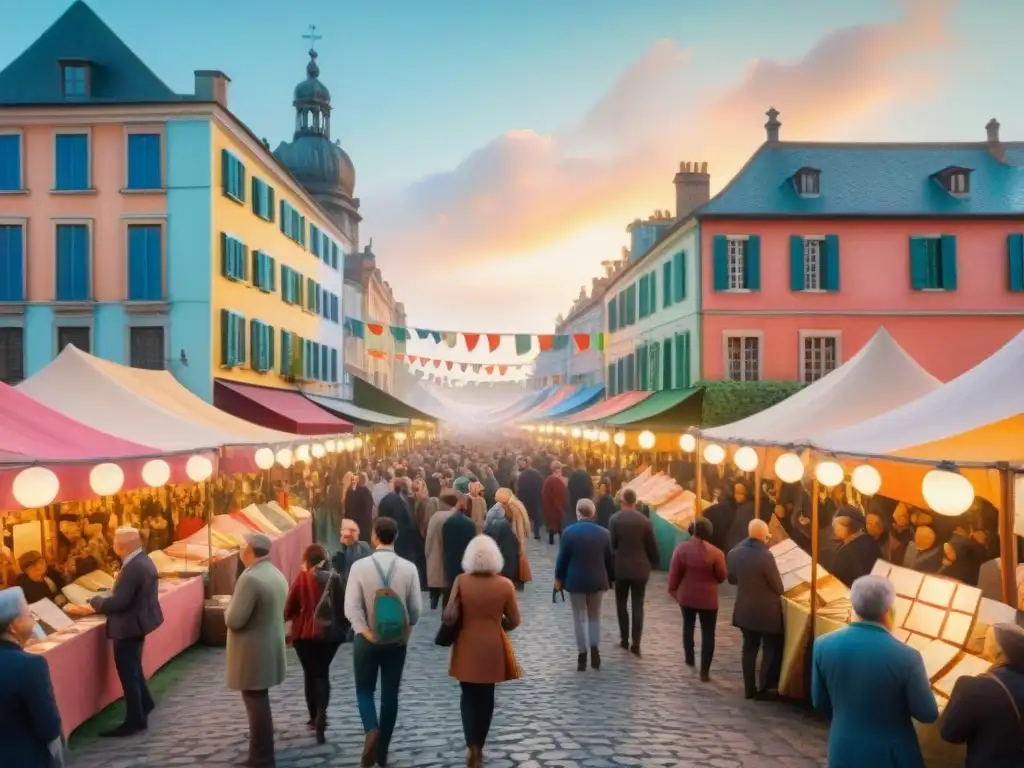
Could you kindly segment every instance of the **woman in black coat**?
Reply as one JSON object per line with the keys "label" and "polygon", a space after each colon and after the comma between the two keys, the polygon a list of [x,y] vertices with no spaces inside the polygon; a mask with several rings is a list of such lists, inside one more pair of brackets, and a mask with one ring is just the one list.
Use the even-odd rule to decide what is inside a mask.
{"label": "woman in black coat", "polygon": [[497,503],[487,514],[483,532],[495,540],[502,555],[504,562],[501,574],[513,582],[517,589],[523,589],[523,584],[520,579],[519,566],[519,542],[502,505]]}
{"label": "woman in black coat", "polygon": [[357,477],[356,486],[347,492],[344,499],[344,517],[356,522],[360,530],[360,540],[369,542],[372,529],[374,503],[372,493],[367,486],[368,478],[366,474],[361,472]]}
{"label": "woman in black coat", "polygon": [[598,495],[599,495],[596,507],[596,520],[599,525],[607,529],[611,517],[618,509],[614,499],[610,492],[610,485],[608,481],[602,481],[599,485]]}

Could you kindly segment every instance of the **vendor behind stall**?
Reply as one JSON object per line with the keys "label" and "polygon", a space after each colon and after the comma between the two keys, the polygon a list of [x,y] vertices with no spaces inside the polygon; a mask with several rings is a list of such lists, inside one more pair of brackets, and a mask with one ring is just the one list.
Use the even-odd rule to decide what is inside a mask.
{"label": "vendor behind stall", "polygon": [[42,554],[37,551],[30,551],[21,555],[18,562],[21,573],[17,578],[15,586],[21,587],[29,604],[45,599],[50,599],[60,607],[67,602],[61,590],[64,585],[64,581],[58,572],[48,566]]}

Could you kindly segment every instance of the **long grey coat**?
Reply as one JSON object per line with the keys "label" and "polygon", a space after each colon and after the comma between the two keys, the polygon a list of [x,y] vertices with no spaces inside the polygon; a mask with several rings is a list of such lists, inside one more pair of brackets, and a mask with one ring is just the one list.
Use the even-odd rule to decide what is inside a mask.
{"label": "long grey coat", "polygon": [[428,521],[425,542],[425,553],[428,588],[441,589],[446,586],[442,529],[443,523],[451,517],[454,511],[441,502],[439,510],[434,513]]}
{"label": "long grey coat", "polygon": [[747,537],[727,554],[728,581],[738,587],[734,606],[733,625],[740,629],[767,634],[783,634],[783,621],[781,597],[784,591],[781,577],[774,557],[763,542]]}
{"label": "long grey coat", "polygon": [[246,569],[237,581],[233,595],[225,614],[227,632],[226,663],[228,689],[241,691],[269,689],[283,682],[286,676],[285,635],[284,608],[288,591],[288,583],[282,573],[269,561],[263,560]]}

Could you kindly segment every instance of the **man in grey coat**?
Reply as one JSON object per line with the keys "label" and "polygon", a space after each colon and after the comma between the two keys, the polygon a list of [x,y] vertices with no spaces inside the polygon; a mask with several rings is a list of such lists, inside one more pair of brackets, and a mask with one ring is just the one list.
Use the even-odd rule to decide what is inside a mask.
{"label": "man in grey coat", "polygon": [[286,676],[284,608],[289,585],[280,571],[267,559],[271,550],[271,540],[265,534],[249,533],[239,556],[247,568],[238,580],[230,603],[225,614],[227,633],[226,662],[228,688],[241,692],[247,713],[249,728],[249,755],[246,765],[255,768],[272,768],[275,764],[272,714],[269,699],[269,689],[282,683]]}
{"label": "man in grey coat", "polygon": [[[748,536],[727,554],[727,568],[729,582],[738,586],[732,622],[742,633],[741,663],[744,681],[745,698],[777,699],[784,641],[781,597],[784,591],[781,577],[774,557],[768,549],[769,531],[767,523],[756,518],[748,524]],[[760,689],[755,685],[755,673],[757,654],[762,645],[764,649],[761,668]]]}
{"label": "man in grey coat", "polygon": [[430,598],[430,606],[433,611],[441,603],[442,610],[446,607],[450,586],[445,576],[443,538],[442,533],[444,524],[453,514],[460,495],[452,489],[445,489],[439,497],[439,509],[430,518],[427,524],[425,538],[425,551],[427,582]]}
{"label": "man in grey coat", "polygon": [[[659,565],[659,553],[651,520],[636,509],[637,497],[634,490],[627,488],[621,494],[622,508],[611,516],[608,525],[615,566],[615,596],[620,634],[620,646],[630,650],[634,655],[639,656],[643,628],[645,591],[651,570]],[[627,606],[627,599],[632,603],[632,644],[630,644],[630,618]]]}

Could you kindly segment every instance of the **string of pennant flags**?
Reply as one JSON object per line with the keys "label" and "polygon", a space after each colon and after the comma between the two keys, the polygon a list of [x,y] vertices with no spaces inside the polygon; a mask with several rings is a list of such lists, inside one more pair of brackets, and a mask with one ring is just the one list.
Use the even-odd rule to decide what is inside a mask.
{"label": "string of pennant flags", "polygon": [[453,371],[457,365],[464,374],[471,370],[475,374],[485,373],[489,375],[496,373],[503,376],[511,370],[519,370],[533,364],[531,363],[500,364],[494,363],[476,363],[437,359],[433,358],[402,353],[390,353],[385,350],[366,350],[367,355],[374,358],[386,360],[390,357],[396,361],[420,366],[426,368],[431,365],[436,369],[440,369],[444,365],[447,371]]}
{"label": "string of pennant flags", "polygon": [[520,356],[530,354],[533,350],[535,339],[540,352],[565,350],[571,344],[579,353],[589,350],[604,351],[604,333],[544,334],[512,334],[458,331],[445,331],[397,326],[346,316],[343,321],[345,332],[356,338],[365,339],[367,335],[379,337],[388,332],[397,343],[405,343],[412,340],[433,341],[436,345],[444,344],[452,350],[459,345],[460,337],[469,352],[473,352],[484,341],[489,352],[497,352],[504,337],[513,337],[516,353]]}

